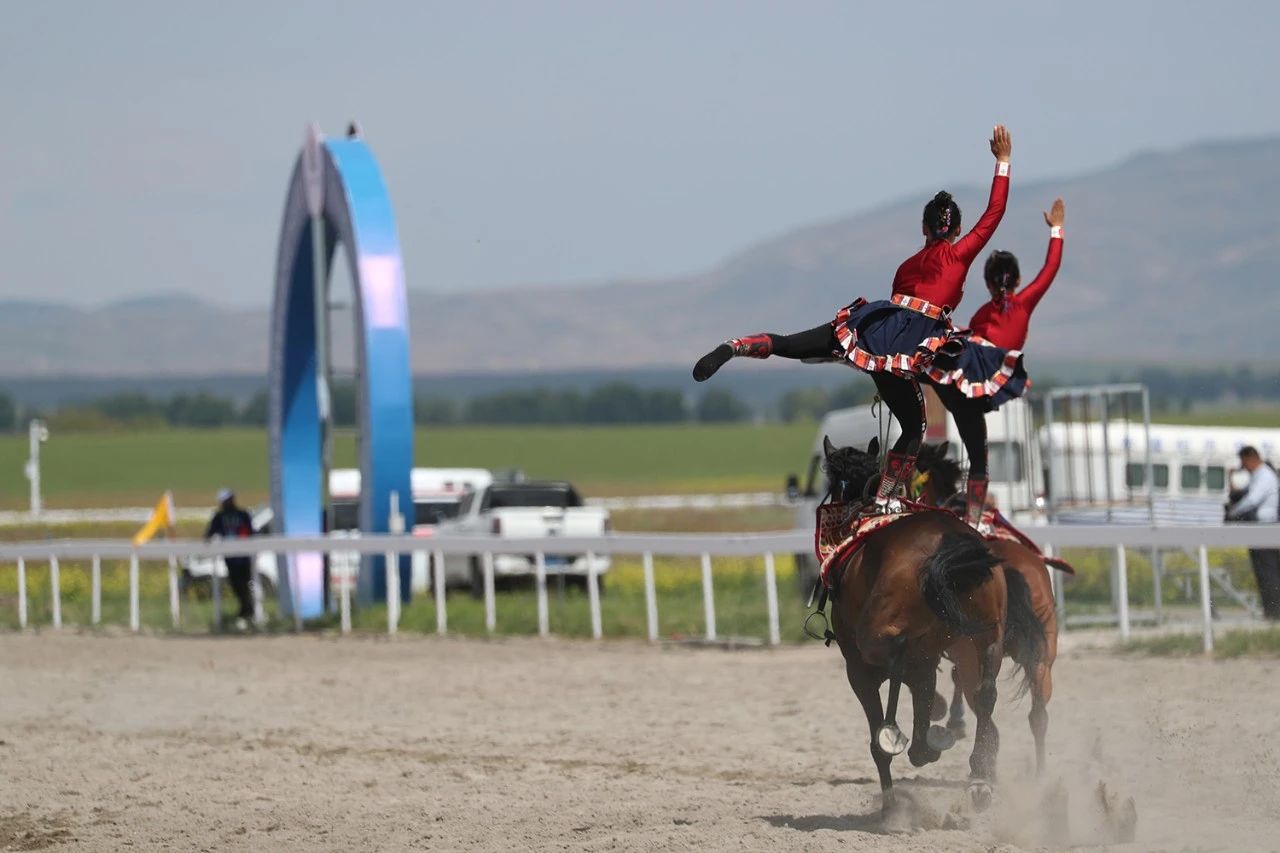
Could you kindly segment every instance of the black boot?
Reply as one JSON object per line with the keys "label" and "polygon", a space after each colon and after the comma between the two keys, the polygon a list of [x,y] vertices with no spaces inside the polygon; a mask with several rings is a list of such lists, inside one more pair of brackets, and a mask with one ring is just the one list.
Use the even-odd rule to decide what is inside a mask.
{"label": "black boot", "polygon": [[759,358],[768,358],[772,352],[772,337],[767,334],[758,334],[738,339],[732,339],[718,346],[698,360],[693,369],[693,376],[696,381],[701,382],[706,380],[716,373],[727,361],[736,356]]}

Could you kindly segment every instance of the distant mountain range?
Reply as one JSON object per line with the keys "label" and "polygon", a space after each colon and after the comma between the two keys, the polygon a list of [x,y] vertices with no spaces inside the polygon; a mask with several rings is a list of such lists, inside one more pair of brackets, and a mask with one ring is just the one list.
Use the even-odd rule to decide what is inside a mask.
{"label": "distant mountain range", "polygon": [[[1198,144],[1175,151],[1140,154],[1107,170],[1032,183],[1014,180],[1009,211],[991,247],[1015,250],[1028,280],[1042,261],[1047,235],[1040,213],[1059,194],[1067,200],[1066,249],[1062,273],[1034,319],[1028,364],[1061,359],[1196,364],[1278,359],[1280,297],[1280,138]],[[462,294],[411,293],[414,373],[575,371],[688,366],[711,345],[732,335],[761,331],[792,331],[818,324],[856,296],[885,297],[896,266],[919,246],[920,196],[824,224],[806,227],[748,248],[710,271],[673,279]],[[85,309],[36,302],[0,302],[0,377],[183,376],[265,372],[270,309],[229,310],[191,298],[159,296]],[[987,184],[975,182],[951,188],[971,224],[985,203]],[[966,320],[985,297],[978,260],[958,315]],[[338,347],[350,333],[337,328]]]}

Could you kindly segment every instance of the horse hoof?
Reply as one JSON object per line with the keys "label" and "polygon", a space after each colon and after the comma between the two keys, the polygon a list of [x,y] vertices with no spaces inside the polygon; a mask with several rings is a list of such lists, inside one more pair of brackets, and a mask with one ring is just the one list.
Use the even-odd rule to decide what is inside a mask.
{"label": "horse hoof", "polygon": [[941,751],[924,744],[913,744],[908,753],[909,760],[913,767],[921,767],[939,760],[941,756]]}
{"label": "horse hoof", "polygon": [[993,793],[991,785],[984,781],[974,781],[969,783],[968,790],[969,796],[974,809],[979,812],[983,812],[990,806],[993,797]]}
{"label": "horse hoof", "polygon": [[879,750],[885,755],[894,756],[901,754],[908,746],[909,740],[895,723],[884,723],[876,733],[876,744]]}
{"label": "horse hoof", "polygon": [[963,720],[958,721],[949,721],[946,727],[947,731],[957,740],[967,738],[966,725]]}
{"label": "horse hoof", "polygon": [[956,744],[958,737],[956,733],[949,729],[941,726],[934,725],[929,727],[926,737],[926,741],[929,747],[939,752],[943,752],[951,748]]}

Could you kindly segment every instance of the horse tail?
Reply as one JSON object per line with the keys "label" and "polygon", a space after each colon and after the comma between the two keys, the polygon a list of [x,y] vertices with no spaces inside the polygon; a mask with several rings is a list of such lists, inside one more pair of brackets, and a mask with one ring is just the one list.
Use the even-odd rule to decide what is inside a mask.
{"label": "horse tail", "polygon": [[1022,671],[1017,697],[1024,696],[1033,685],[1036,671],[1043,660],[1046,649],[1046,640],[1044,626],[1033,609],[1030,589],[1025,577],[1015,570],[1005,568],[1005,577],[1008,591],[1005,633],[1005,646],[1009,655]]}
{"label": "horse tail", "polygon": [[931,610],[955,633],[970,635],[980,633],[991,628],[991,624],[977,621],[966,615],[962,608],[963,597],[990,579],[994,568],[999,562],[982,540],[972,534],[949,532],[943,535],[936,550],[927,558],[921,568],[921,591]]}

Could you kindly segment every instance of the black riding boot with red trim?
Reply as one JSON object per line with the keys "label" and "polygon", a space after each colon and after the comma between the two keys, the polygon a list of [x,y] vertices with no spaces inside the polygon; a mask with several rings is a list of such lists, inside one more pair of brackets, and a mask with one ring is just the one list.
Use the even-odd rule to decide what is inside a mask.
{"label": "black riding boot with red trim", "polygon": [[985,479],[972,479],[967,482],[965,502],[965,522],[975,529],[981,531],[982,516],[986,503],[989,481]]}
{"label": "black riding boot with red trim", "polygon": [[906,484],[911,480],[915,467],[916,459],[914,455],[890,451],[886,455],[886,466],[873,505],[879,512],[896,511],[899,507],[895,505],[899,496],[905,494]]}
{"label": "black riding boot with red trim", "polygon": [[693,369],[693,376],[697,382],[702,382],[709,378],[733,357],[748,357],[761,359],[768,358],[772,353],[773,343],[770,334],[763,333],[740,338],[732,339],[718,346],[698,360]]}

